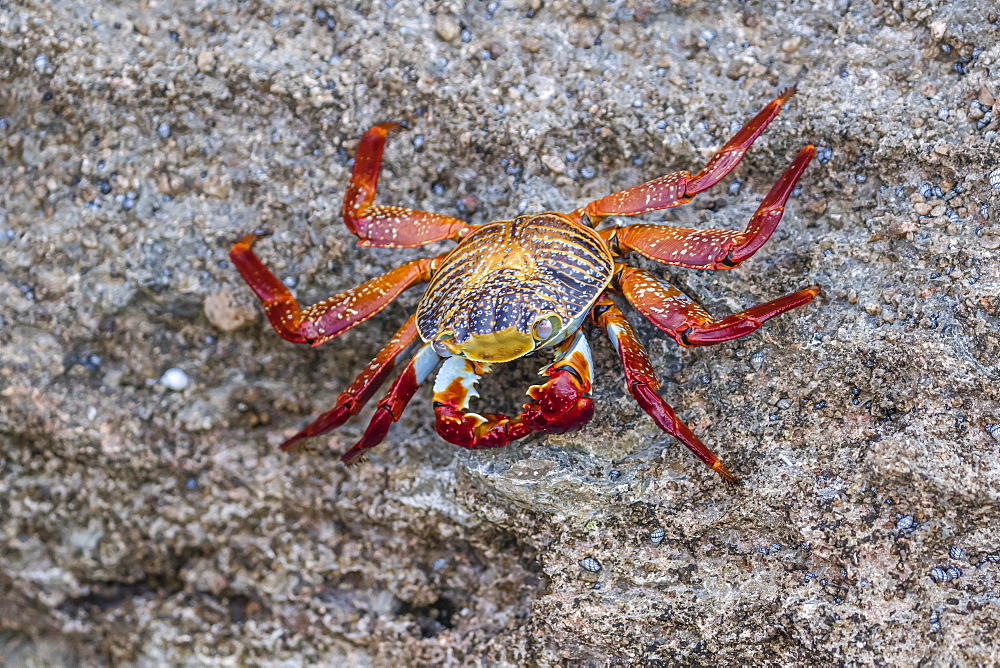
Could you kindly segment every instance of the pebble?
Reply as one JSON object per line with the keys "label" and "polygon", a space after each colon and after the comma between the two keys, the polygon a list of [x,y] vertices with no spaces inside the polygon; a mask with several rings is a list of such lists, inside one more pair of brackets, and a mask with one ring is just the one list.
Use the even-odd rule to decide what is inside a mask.
{"label": "pebble", "polygon": [[541,158],[542,163],[553,172],[559,174],[565,172],[566,166],[563,160],[557,156],[551,155],[546,155]]}
{"label": "pebble", "polygon": [[794,53],[800,49],[803,42],[803,38],[797,35],[783,41],[780,47],[782,51],[789,54]]}
{"label": "pebble", "polygon": [[211,51],[201,51],[196,58],[196,65],[199,72],[206,73],[210,72],[214,69],[216,58],[215,53]]}
{"label": "pebble", "polygon": [[461,29],[457,21],[451,16],[444,14],[438,14],[435,23],[435,28],[438,35],[446,42],[452,42],[458,39],[461,34]]}
{"label": "pebble", "polygon": [[982,85],[978,93],[978,103],[984,107],[992,107],[995,100],[994,96],[990,90],[986,85]]}
{"label": "pebble", "polygon": [[929,23],[931,39],[936,42],[940,41],[944,35],[947,29],[947,23],[940,20],[936,20]]}
{"label": "pebble", "polygon": [[257,309],[252,306],[238,302],[233,292],[226,287],[206,296],[203,305],[205,314],[210,323],[221,331],[232,332],[252,323],[257,319]]}
{"label": "pebble", "polygon": [[187,388],[190,382],[188,375],[182,370],[178,368],[170,368],[164,372],[159,381],[161,385],[170,390],[175,391],[182,391]]}

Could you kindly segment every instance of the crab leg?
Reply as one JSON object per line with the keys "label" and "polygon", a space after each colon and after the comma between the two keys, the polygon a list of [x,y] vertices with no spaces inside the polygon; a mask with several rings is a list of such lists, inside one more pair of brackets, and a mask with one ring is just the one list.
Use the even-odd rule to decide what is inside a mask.
{"label": "crab leg", "polygon": [[700,346],[711,345],[738,338],[756,331],[764,322],[787,311],[810,302],[820,291],[819,286],[811,286],[799,291],[753,307],[716,321],[699,305],[675,287],[658,279],[648,271],[617,264],[616,285],[630,303],[634,306],[651,322],[683,346]]}
{"label": "crab leg", "polygon": [[409,318],[377,355],[338,398],[334,408],[321,415],[305,428],[284,442],[280,447],[285,452],[298,452],[302,450],[301,440],[320,435],[340,426],[362,409],[382,384],[395,365],[396,361],[409,347],[417,337],[414,315]]}
{"label": "crab leg", "polygon": [[582,332],[579,331],[560,346],[560,355],[554,363],[541,372],[550,379],[543,384],[530,387],[527,394],[536,402],[525,404],[520,415],[514,418],[499,414],[479,414],[468,411],[470,399],[480,396],[475,386],[484,370],[475,363],[463,358],[453,357],[446,361],[435,384],[434,400],[437,432],[448,442],[471,449],[500,447],[536,431],[557,434],[580,429],[593,417],[594,405],[590,398],[592,363],[589,346]]}
{"label": "crab leg", "polygon": [[697,174],[692,175],[687,171],[679,171],[601,198],[586,205],[584,212],[594,225],[606,216],[631,216],[674,207],[690,201],[696,194],[709,188],[717,183],[735,168],[751,145],[778,114],[781,108],[796,91],[793,86],[773,100],[744,126],[723,148],[719,150]]}
{"label": "crab leg", "polygon": [[420,386],[439,364],[440,358],[434,351],[430,344],[425,344],[418,351],[396,379],[385,396],[379,403],[361,439],[340,458],[346,465],[353,465],[360,461],[365,451],[373,448],[383,441],[391,425],[399,420],[407,404]]}
{"label": "crab leg", "polygon": [[288,288],[271,273],[251,250],[258,235],[250,234],[240,239],[231,249],[230,258],[245,280],[262,301],[264,310],[274,329],[285,339],[297,343],[308,343],[315,347],[336,337],[380,312],[406,289],[416,284],[428,281],[443,257],[416,259],[360,285],[301,310]]}
{"label": "crab leg", "polygon": [[446,239],[457,239],[467,234],[471,227],[463,221],[440,214],[409,209],[397,206],[373,205],[385,143],[388,134],[399,127],[399,123],[383,123],[372,127],[363,135],[356,154],[351,180],[346,191],[342,209],[343,219],[350,231],[359,237],[359,245],[398,248],[411,248]]}
{"label": "crab leg", "polygon": [[815,154],[815,148],[811,145],[803,148],[764,198],[743,232],[718,229],[701,230],[653,224],[638,224],[604,230],[598,233],[622,255],[634,251],[659,263],[697,269],[729,269],[737,266],[761,248],[774,232],[784,212],[784,206],[796,183]]}
{"label": "crab leg", "polygon": [[607,333],[623,364],[628,391],[644,410],[662,430],[679,440],[709,467],[717,472],[727,481],[733,482],[737,479],[722,463],[719,459],[676,415],[673,410],[656,392],[660,384],[646,352],[631,325],[606,293],[597,303],[592,313],[596,324]]}

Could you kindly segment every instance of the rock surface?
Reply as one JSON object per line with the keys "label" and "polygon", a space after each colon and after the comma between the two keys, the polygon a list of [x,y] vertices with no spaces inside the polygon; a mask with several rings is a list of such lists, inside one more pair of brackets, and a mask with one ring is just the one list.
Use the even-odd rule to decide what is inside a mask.
{"label": "rock surface", "polygon": [[[15,664],[96,662],[386,665],[707,663],[992,664],[1000,663],[1000,401],[1000,276],[999,5],[984,1],[695,3],[680,0],[316,3],[254,2],[95,3],[24,0],[0,6],[0,651]],[[226,259],[229,243],[258,227],[275,232],[258,251],[305,303],[315,302],[420,253],[357,248],[337,217],[357,139],[375,121],[407,121],[387,150],[379,201],[430,209],[479,223],[528,211],[565,209],[676,169],[697,169],[751,114],[792,83],[800,90],[730,179],[687,205],[646,220],[740,228],[800,145],[813,142],[819,150],[771,243],[738,270],[709,273],[656,268],[719,316],[817,282],[822,297],[741,341],[682,351],[635,317],[677,412],[744,480],[729,488],[653,425],[624,393],[610,345],[595,333],[597,418],[577,434],[534,438],[496,452],[461,452],[435,437],[427,392],[421,393],[368,463],[346,471],[336,457],[361,434],[363,418],[320,440],[318,457],[281,455],[275,446],[327,407],[415,306],[411,293],[371,322],[316,350],[285,343],[252,311],[253,298]],[[487,379],[483,403],[495,411],[515,409],[538,364],[530,359]],[[169,390],[157,379],[174,367],[188,380]]]}

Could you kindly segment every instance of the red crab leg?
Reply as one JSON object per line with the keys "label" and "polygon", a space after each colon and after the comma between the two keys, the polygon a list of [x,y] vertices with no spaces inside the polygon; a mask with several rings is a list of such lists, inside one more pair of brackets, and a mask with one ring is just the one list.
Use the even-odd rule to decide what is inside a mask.
{"label": "red crab leg", "polygon": [[398,248],[410,248],[445,239],[459,239],[472,228],[463,221],[439,214],[386,205],[373,205],[386,138],[389,133],[399,127],[399,123],[384,123],[372,127],[363,135],[356,154],[351,181],[346,191],[342,209],[343,219],[350,231],[359,237],[359,245]]}
{"label": "red crab leg", "polygon": [[796,183],[815,154],[814,146],[805,146],[764,198],[743,232],[717,229],[701,230],[661,225],[639,224],[599,231],[600,235],[621,254],[633,251],[660,263],[698,269],[729,269],[737,266],[756,252],[770,237],[776,228],[784,211],[784,206]]}
{"label": "red crab leg", "polygon": [[716,321],[699,305],[675,287],[660,280],[647,271],[619,264],[616,278],[617,286],[627,299],[634,306],[651,322],[683,346],[700,346],[711,345],[740,337],[756,331],[766,320],[811,301],[820,291],[819,286],[811,286],[799,291],[753,307]]}
{"label": "red crab leg", "polygon": [[377,314],[409,287],[430,280],[431,275],[440,263],[440,258],[423,258],[411,261],[363,284],[326,299],[302,310],[288,288],[269,271],[251,250],[258,235],[250,234],[239,240],[230,250],[230,258],[245,280],[263,302],[264,311],[275,330],[286,340],[317,346],[332,339]]}
{"label": "red crab leg", "polygon": [[665,225],[630,225],[602,230],[598,234],[622,255],[634,251],[657,262],[695,269],[732,269],[758,251],[772,235],[785,210],[785,203],[803,172],[816,153],[816,149],[807,145],[799,153],[764,198],[742,233],[729,230],[701,230]]}
{"label": "red crab leg", "polygon": [[608,296],[604,295],[595,306],[592,312],[597,325],[606,331],[623,364],[628,391],[644,410],[662,430],[679,440],[707,465],[728,481],[735,482],[736,478],[722,463],[719,459],[676,415],[673,410],[656,392],[660,384],[646,352],[630,324]]}
{"label": "red crab leg", "polygon": [[694,195],[715,185],[737,165],[751,145],[778,114],[781,108],[796,91],[793,86],[773,100],[744,126],[723,148],[719,150],[697,174],[692,175],[687,171],[676,172],[604,197],[586,205],[583,210],[594,225],[606,216],[631,216],[674,207],[690,201]]}
{"label": "red crab leg", "polygon": [[440,359],[429,344],[424,344],[396,379],[383,399],[379,402],[362,438],[341,457],[342,461],[349,466],[358,463],[366,450],[373,448],[384,440],[392,423],[399,420],[407,404],[420,386],[439,364]]}
{"label": "red crab leg", "polygon": [[435,387],[434,400],[437,432],[448,442],[471,449],[500,447],[536,431],[556,434],[580,429],[593,417],[594,405],[589,396],[592,364],[589,346],[581,331],[560,345],[560,357],[541,373],[550,379],[543,384],[530,387],[527,394],[536,402],[525,404],[522,413],[513,419],[501,414],[476,414],[468,411],[470,399],[480,396],[475,386],[481,376],[482,369],[468,360],[456,357],[450,358],[440,372]]}
{"label": "red crab leg", "polygon": [[287,452],[297,452],[302,450],[301,440],[320,435],[340,426],[362,409],[385,380],[394,367],[397,359],[401,356],[417,337],[414,315],[409,318],[377,355],[338,398],[334,408],[316,418],[312,423],[282,444],[281,449]]}

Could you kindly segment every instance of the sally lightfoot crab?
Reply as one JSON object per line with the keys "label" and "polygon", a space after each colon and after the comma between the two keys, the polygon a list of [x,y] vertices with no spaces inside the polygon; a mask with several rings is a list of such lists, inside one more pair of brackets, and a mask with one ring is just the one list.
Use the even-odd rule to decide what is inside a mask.
{"label": "sally lightfoot crab", "polygon": [[[304,439],[328,432],[359,412],[388,377],[396,363],[416,342],[416,351],[378,405],[361,439],[341,457],[349,465],[382,441],[420,385],[441,365],[432,390],[437,431],[445,440],[468,449],[500,447],[534,432],[562,433],[579,429],[593,417],[591,353],[582,326],[587,320],[608,334],[624,368],[627,390],[662,430],[676,438],[728,481],[736,478],[657,394],[660,383],[640,340],[611,297],[618,294],[681,346],[710,346],[752,333],[770,318],[811,301],[821,289],[812,286],[717,320],[679,290],[649,272],[626,264],[620,259],[632,252],[663,264],[703,270],[734,268],[759,250],[776,229],[789,195],[816,151],[806,145],[766,195],[743,232],[718,229],[698,230],[653,223],[596,228],[607,217],[638,215],[681,205],[722,180],[737,164],[795,91],[790,88],[762,109],[695,174],[679,171],[595,200],[569,213],[547,212],[475,226],[445,215],[374,203],[384,144],[395,123],[375,125],[362,136],[342,208],[343,220],[362,246],[409,248],[447,239],[459,245],[438,257],[414,259],[385,274],[302,310],[289,290],[259,260],[251,249],[258,235],[246,235],[233,246],[229,257],[261,301],[269,321],[283,339],[318,346],[372,317],[408,288],[429,282],[416,311],[338,399],[335,406],[280,446],[286,451],[300,449]],[[493,366],[545,350],[553,352],[556,360],[540,372],[546,381],[527,390],[531,400],[516,417],[469,411],[479,378]]]}

